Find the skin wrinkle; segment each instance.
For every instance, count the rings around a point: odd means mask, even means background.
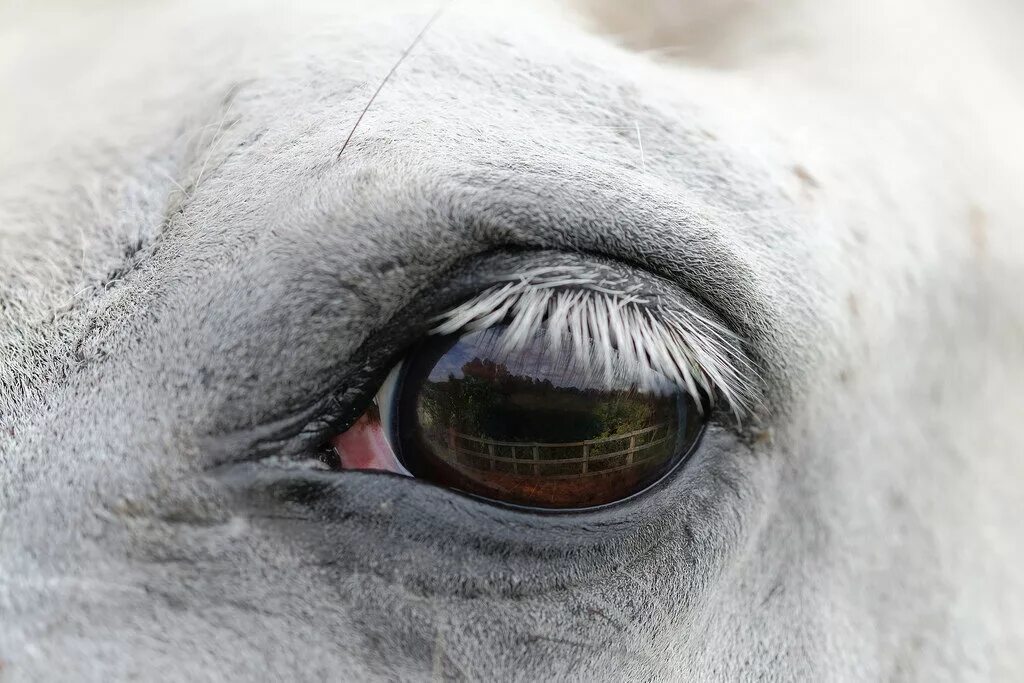
[[[111,268],[99,284],[91,284],[76,292],[74,296],[42,317],[33,327],[46,323],[53,324],[73,313],[76,307],[85,307],[86,311],[95,306],[95,301],[83,300],[80,295],[90,292],[109,292],[110,288],[121,283],[151,255],[159,249],[162,238],[172,223],[172,217],[181,220],[182,206],[187,199],[187,192],[177,197],[172,193],[168,194],[167,205],[157,230],[147,239],[137,238],[136,242],[126,247],[123,262]],[[214,137],[207,145],[201,168],[193,187],[197,185],[213,154],[218,135],[223,128],[233,100],[242,84],[233,84],[227,90],[227,94],[222,99],[223,111],[217,124],[208,124],[198,129],[200,133],[205,128],[216,126]],[[86,329],[80,332],[76,341],[74,357],[80,364],[85,358],[81,347],[91,338],[95,338],[99,330],[93,317]],[[58,368],[51,365],[49,369],[54,376],[66,375],[74,367]],[[180,189],[180,185],[160,167],[156,167],[157,172],[175,187]],[[82,260],[85,260],[85,238],[79,227],[83,242]],[[13,363],[2,370],[18,370],[18,365]],[[0,373],[0,383],[7,384],[8,380]],[[186,148],[191,141],[191,137],[185,141]],[[7,355],[15,350],[6,348]],[[37,392],[43,387],[33,387]],[[180,153],[176,151],[172,154],[176,156]],[[29,388],[22,384],[23,389]]]
[[[0,91],[17,94],[0,102],[0,659],[12,680],[276,680],[464,678],[490,680],[1018,680],[1022,666],[1019,421],[1024,363],[1019,192],[1022,104],[1019,74],[1001,61],[1019,51],[990,2],[797,0],[758,7],[671,0],[637,7],[626,26],[600,25],[607,4],[594,3],[598,32],[552,3],[453,3],[367,109],[366,96],[436,9],[436,3],[304,1],[287,10],[256,0],[108,2],[0,7]],[[551,253],[650,279],[706,306],[746,342],[765,382],[764,424],[746,432],[715,416],[694,458],[650,494],[600,512],[546,517],[497,508],[410,480],[296,467],[286,456],[315,457],[313,436],[345,419],[429,318],[478,293],[491,278]],[[614,46],[617,28],[634,44],[662,40],[668,27],[697,50],[672,63]],[[280,442],[283,415],[300,434]],[[335,404],[327,419],[302,409]]]

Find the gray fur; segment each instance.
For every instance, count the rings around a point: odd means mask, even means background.
[[[712,56],[695,54],[674,63],[617,47],[556,6],[452,2],[388,81],[353,132],[359,112],[437,6],[312,2],[288,9],[223,2],[0,6],[0,461],[0,677],[12,680],[430,679],[1019,680],[1024,668],[1024,584],[1020,541],[1024,364],[1022,84],[999,0],[976,11],[957,2],[785,2],[745,14],[732,2]],[[607,262],[632,277],[657,279],[708,307],[744,341],[765,382],[763,408],[743,428],[718,415],[679,476],[631,503],[581,515],[539,516],[489,506],[405,478],[321,471],[299,459],[317,434],[354,418],[404,347],[429,330],[435,316],[512,268],[527,269],[542,257]]]

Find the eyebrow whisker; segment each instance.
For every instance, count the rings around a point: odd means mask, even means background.
[[[371,96],[357,118],[353,126],[338,153],[337,158],[340,159],[364,117],[382,90],[411,52],[421,40],[441,15],[454,0],[448,0],[439,6],[395,62]]]
[[[634,121],[635,125],[637,140],[639,148],[641,167],[641,172],[646,174],[646,167],[644,149],[640,129],[639,121]]]

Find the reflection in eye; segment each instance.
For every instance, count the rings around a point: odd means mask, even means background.
[[[694,401],[673,383],[638,364],[618,358],[609,371],[575,362],[570,354],[550,348],[543,328],[524,344],[510,350],[501,341],[508,327],[500,325],[459,337],[436,337],[412,353],[400,382],[394,416],[394,428],[400,460],[414,476],[501,502],[540,507],[573,508],[594,506],[620,500],[650,485],[685,457],[704,423]]]
[[[332,465],[340,469],[379,470],[408,475],[497,502],[538,508],[579,509],[619,501],[650,487],[686,459],[701,434],[712,398],[719,395],[738,417],[757,400],[757,379],[734,333],[688,307],[666,307],[660,298],[596,284],[594,274],[543,268],[487,290],[441,317],[434,333],[418,344],[390,374],[371,409],[350,428],[333,439]]]

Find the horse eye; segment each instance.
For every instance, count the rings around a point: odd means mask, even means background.
[[[627,354],[605,353],[599,368],[574,359],[594,357],[578,351],[580,345],[600,344],[597,338],[572,339],[574,349],[553,347],[544,326],[524,339],[502,324],[460,335],[430,336],[410,353],[378,394],[376,415],[371,412],[333,441],[340,469],[378,469],[396,471],[490,501],[537,508],[564,509],[593,507],[623,500],[653,485],[688,457],[703,428],[705,411],[688,392]]]

